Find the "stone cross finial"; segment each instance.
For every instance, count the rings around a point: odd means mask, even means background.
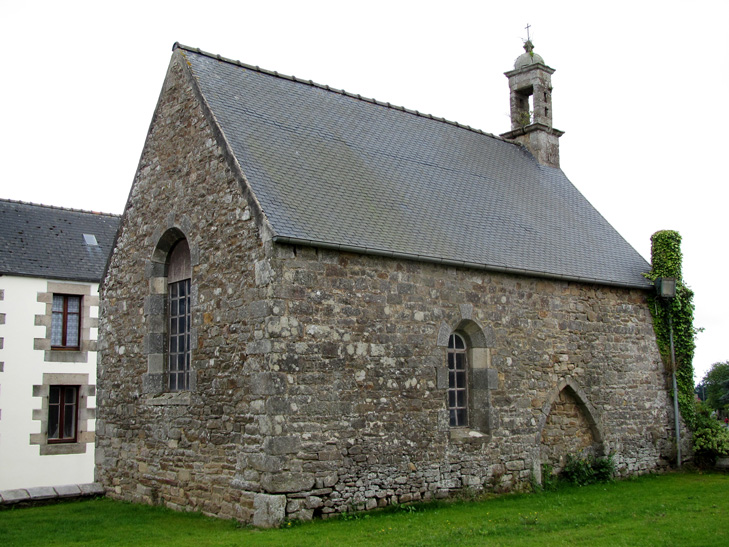
[[[533,44],[530,39],[530,35],[529,30],[531,26],[529,23],[525,28],[527,31],[527,39],[525,42],[523,48],[524,46],[525,51],[531,55],[533,55],[533,52],[532,54],[534,48]]]

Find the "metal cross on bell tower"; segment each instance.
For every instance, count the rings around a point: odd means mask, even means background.
[[[531,54],[534,48],[533,44],[530,39],[530,29],[531,25],[527,24],[525,28],[527,32],[527,39],[524,43],[524,48],[527,53]]]

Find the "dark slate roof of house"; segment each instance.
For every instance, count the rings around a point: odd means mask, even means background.
[[[281,75],[176,44],[184,56],[202,94],[275,234],[274,241],[295,243],[540,276],[635,287],[649,287],[642,274],[651,267],[590,204],[559,169],[542,166],[520,145],[461,125],[309,82]]]
[[[0,274],[35,277],[62,280],[100,282],[103,274],[107,259],[112,248],[120,218],[113,215],[61,208],[0,199]],[[94,237],[98,245],[87,243],[85,235]]]

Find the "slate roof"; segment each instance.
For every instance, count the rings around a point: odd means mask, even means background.
[[[548,277],[644,288],[650,286],[642,275],[651,267],[582,196],[561,170],[540,165],[522,146],[468,127],[240,63],[176,44],[177,51],[183,54],[201,92],[275,233],[274,241],[294,243]]]
[[[60,280],[100,282],[105,268],[106,262],[113,245],[120,218],[114,215],[61,208],[0,199],[0,274],[7,275],[27,276]],[[83,234],[94,235],[98,245],[88,245]]]

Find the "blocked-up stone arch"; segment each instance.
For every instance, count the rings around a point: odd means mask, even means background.
[[[536,440],[540,447],[541,462],[551,464],[556,471],[563,469],[567,454],[576,455],[580,453],[584,456],[591,455],[602,456],[604,451],[602,435],[597,413],[575,381],[571,379],[565,379],[559,384],[543,407]]]

